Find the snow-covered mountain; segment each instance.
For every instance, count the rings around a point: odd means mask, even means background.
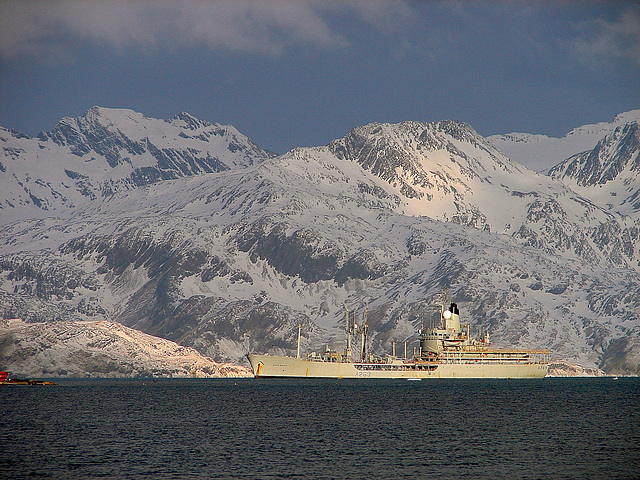
[[[405,215],[422,216],[519,238],[527,244],[549,251],[571,252],[585,259],[599,257],[603,254],[620,265],[637,265],[638,251],[624,258],[616,253],[621,247],[620,241],[613,239],[610,246],[599,245],[593,230],[613,228],[627,233],[634,223],[619,215],[613,215],[607,210],[588,205],[590,201],[553,179],[530,170],[512,161],[490,145],[469,126],[458,122],[447,121],[424,124],[409,122],[396,125],[370,125],[356,129],[344,138],[333,142],[328,148],[336,157],[360,164],[363,169],[386,181],[393,191],[397,204],[391,207],[394,211]]]
[[[594,149],[574,155],[550,169],[549,174],[552,178],[559,179],[573,190],[589,198],[600,206],[612,211],[616,211],[640,220],[640,144],[640,122],[634,121],[618,127],[611,133],[598,142]]]
[[[0,188],[2,192],[0,211],[2,223],[27,217],[43,218],[54,215],[69,215],[72,209],[97,199],[108,200],[117,192],[129,190],[160,181],[207,173],[243,168],[273,156],[257,146],[233,127],[201,121],[184,112],[169,120],[152,119],[131,110],[93,107],[81,118],[63,118],[51,132],[44,132],[33,138],[0,127],[0,144],[3,154],[0,158]]]
[[[148,335],[113,322],[104,321],[86,322],[58,322],[29,324],[19,320],[0,320],[0,365],[15,376],[25,376],[43,378],[80,377],[245,377],[253,375],[249,369],[234,364],[221,364],[199,354],[195,349],[178,345],[173,342]]]
[[[611,133],[617,128],[633,121],[640,121],[640,109],[623,113],[616,116],[609,122],[603,122],[581,126],[572,130],[561,138],[551,137],[544,135],[525,133],[513,133],[488,136],[487,140],[513,160],[523,164],[536,171],[545,172],[557,164],[574,155],[585,151],[592,150],[603,137]]]
[[[542,175],[515,163],[464,123],[447,121],[428,123],[372,124],[357,128],[326,146],[297,149],[275,158],[257,151],[257,159],[237,168],[133,186],[74,206],[67,217],[29,218],[3,226],[0,232],[0,312],[4,318],[21,318],[28,322],[109,320],[192,347],[217,360],[241,361],[246,351],[279,352],[295,349],[297,324],[303,324],[303,348],[323,348],[325,344],[341,345],[344,305],[360,315],[367,304],[373,352],[388,353],[392,340],[414,342],[420,325],[432,321],[434,298],[446,288],[473,329],[489,330],[497,346],[551,347],[554,357],[613,372],[637,372],[640,343],[640,229],[634,219],[576,192],[558,179]]]

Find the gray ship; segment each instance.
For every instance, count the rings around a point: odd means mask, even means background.
[[[441,378],[541,378],[547,375],[550,357],[550,350],[501,349],[491,347],[488,334],[476,339],[471,338],[469,325],[461,325],[457,303],[452,303],[445,309],[445,301],[440,301],[440,322],[434,328],[422,328],[419,335],[420,345],[413,358],[407,358],[406,343],[404,357],[396,357],[395,344],[391,355],[383,357],[366,352],[368,327],[365,314],[362,325],[358,326],[347,310],[346,330],[347,338],[345,350],[339,351],[327,350],[321,353],[311,352],[303,358],[300,354],[300,328],[298,334],[298,349],[296,357],[253,354],[248,355],[255,377],[341,378],[416,379]],[[352,339],[359,336],[361,340],[358,353],[353,351]],[[358,361],[353,359],[354,353],[360,357]]]

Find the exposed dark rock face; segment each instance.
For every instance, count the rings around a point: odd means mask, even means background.
[[[76,120],[66,119],[58,123],[51,132],[40,134],[38,138],[43,141],[51,140],[58,145],[69,146],[72,154],[82,157],[90,152],[94,152],[105,157],[109,165],[114,168],[128,159],[125,155],[140,155],[146,151],[143,144],[131,140],[116,128],[114,132],[99,121],[99,110],[92,110],[90,115]]]
[[[636,121],[617,128],[613,134],[609,135],[599,142],[593,150],[578,154],[550,169],[549,175],[553,177],[561,176],[573,178],[578,185],[585,186],[602,185],[616,178],[626,169],[640,173],[640,158],[637,154],[640,150],[640,126]]]
[[[598,143],[594,149],[576,154],[550,169],[549,173],[551,177],[562,181],[581,192],[593,192],[597,197],[604,207],[620,211],[637,219],[640,212],[640,185],[637,180],[640,170],[640,124],[635,121],[617,127],[614,132],[606,136]]]
[[[610,374],[629,375],[627,374],[640,375],[640,343],[637,338],[628,337],[624,337],[612,342],[605,351],[603,357],[601,367],[604,371]]]
[[[288,225],[284,223],[277,224],[267,231],[268,226],[260,220],[240,235],[238,246],[239,250],[250,253],[253,259],[260,258],[266,260],[275,268],[286,275],[293,276],[299,275],[304,282],[309,283],[335,278],[339,265],[343,262],[344,253],[335,242],[323,238],[315,229],[300,229],[287,236]]]

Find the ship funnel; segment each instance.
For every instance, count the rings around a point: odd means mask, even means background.
[[[461,331],[460,321],[459,316],[459,310],[456,303],[452,303],[449,309],[443,313],[443,317],[445,320],[445,328],[448,330],[452,330],[457,333]]]

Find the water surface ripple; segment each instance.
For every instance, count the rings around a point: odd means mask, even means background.
[[[498,479],[640,479],[640,378],[548,378],[540,380],[434,380],[430,381],[320,380],[119,380],[63,380],[55,387],[1,387],[0,392],[3,420],[0,424],[0,478],[21,478],[286,479]]]

